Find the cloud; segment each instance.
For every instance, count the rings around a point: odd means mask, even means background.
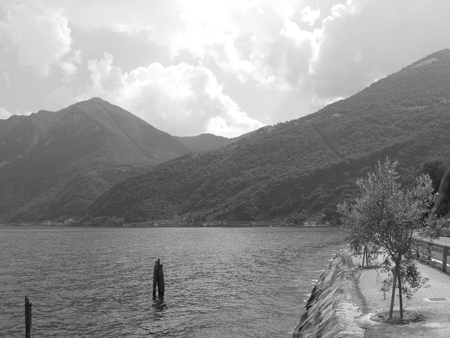
[[[223,93],[222,88],[211,71],[203,66],[194,66],[183,63],[166,67],[158,63],[153,63],[146,67],[139,67],[127,73],[117,66],[113,66],[113,56],[105,51],[103,59],[90,60],[88,64],[92,83],[78,99],[86,99],[97,95],[126,109],[140,117],[157,128],[175,135],[192,135],[209,132],[225,136],[237,136],[264,126],[261,122],[251,118],[228,96]]]
[[[31,115],[32,113],[31,111],[27,111],[21,112],[16,111],[15,113],[12,113],[5,108],[4,107],[0,107],[0,119],[7,119],[11,116],[13,115],[26,116]]]
[[[450,13],[450,2],[439,2],[430,7],[427,2],[418,0],[399,0],[386,3],[373,0],[341,0],[312,2],[304,1],[280,1],[276,3],[264,0],[251,2],[233,1],[207,1],[199,0],[185,5],[181,17],[187,28],[169,42],[173,52],[188,51],[206,65],[214,63],[224,71],[238,77],[242,83],[251,80],[258,85],[281,91],[299,90],[308,91],[315,97],[314,107],[320,102],[331,102],[354,94],[375,81],[399,70],[407,64],[435,51],[446,48],[450,45],[450,21],[443,13]]]
[[[50,65],[59,61],[70,50],[71,44],[70,30],[68,24],[67,18],[62,14],[62,10],[56,9],[45,8],[34,2],[26,3],[18,5],[8,11],[5,19],[1,26],[1,34],[6,35],[9,40],[18,50],[19,62],[22,67],[32,67],[39,74],[43,76],[48,76]]]
[[[69,83],[71,82],[75,75],[77,71],[78,66],[77,68],[76,64],[81,64],[81,51],[79,50],[75,50],[77,51],[74,51],[73,55],[66,60],[60,62],[60,66],[63,72],[64,76],[63,81]]]
[[[118,32],[126,32],[130,34],[134,34],[144,31],[148,33],[150,39],[161,45],[165,45],[177,31],[184,29],[184,24],[179,17],[182,8],[177,0],[152,1],[144,0],[122,1],[124,0],[68,0],[64,2],[64,8],[69,18],[70,22],[80,28],[88,31],[92,30],[109,29]],[[60,5],[60,0],[46,0],[54,6]]]
[[[0,119],[7,119],[12,115],[14,115],[5,109],[6,108],[1,107],[0,108]]]
[[[188,134],[216,130],[229,135],[250,129],[261,124],[255,120],[276,122],[301,116],[314,111],[323,105],[354,94],[372,83],[431,53],[450,46],[449,1],[435,1],[432,6],[424,0],[399,0],[387,2],[372,0],[248,0],[195,0],[135,1],[111,0],[2,0],[0,6],[0,74],[7,72],[13,81],[10,91],[26,88],[32,100],[17,103],[23,111],[31,109],[30,105],[45,99],[57,109],[68,101],[99,95],[139,115],[157,127],[175,134]],[[31,67],[44,76],[55,65],[62,70],[44,78],[31,74],[26,70],[14,69],[19,62],[24,67]],[[18,95],[8,96],[2,105],[11,110]],[[0,85],[7,89],[9,81],[0,75]],[[84,64],[78,61],[74,49],[82,52]],[[115,58],[100,55],[105,50],[114,52]],[[131,37],[134,43],[123,43]]]
[[[91,72],[91,78],[93,85],[91,88],[94,91],[103,92],[109,92],[115,95],[119,95],[122,90],[125,86],[124,79],[124,75],[121,68],[116,66],[112,66],[113,59],[113,55],[107,52],[104,53],[104,58],[100,60],[95,59],[88,62],[88,68]]]
[[[12,84],[10,76],[8,72],[3,72],[2,76],[5,82],[7,88],[11,88]]]
[[[255,81],[258,85],[275,87],[282,90],[297,88],[302,79],[309,73],[310,63],[316,49],[314,33],[309,30],[304,30],[296,24],[294,20],[304,20],[310,25],[315,22],[320,14],[320,10],[294,2],[283,0],[275,3],[271,0],[252,1],[230,0],[225,1],[193,0],[188,2],[171,0],[156,2],[137,0],[131,3],[115,0],[106,2],[91,0],[65,1],[64,7],[71,24],[86,30],[106,29],[133,34],[146,31],[149,40],[167,48],[173,59],[186,51],[204,64],[214,63],[224,71],[234,75],[243,83],[249,80]],[[57,6],[58,2],[52,1],[53,6]]]
[[[416,1],[401,0],[388,2],[374,1],[348,1],[331,7],[330,13],[322,22],[322,26],[318,38],[319,48],[316,59],[312,64],[313,72],[308,80],[312,85],[317,100],[333,101],[337,98],[350,96],[377,80],[401,69],[407,65],[433,52],[446,48],[450,45],[450,37],[447,32],[450,31],[450,22],[443,13],[450,13],[450,2],[435,2],[432,7],[425,1]]]
[[[305,7],[300,11],[301,21],[302,21],[310,25],[314,25],[314,24],[320,17],[320,9],[313,10],[309,5]]]
[[[197,1],[195,6],[186,5],[181,16],[186,25],[185,30],[179,33],[170,43],[173,53],[187,50],[203,62],[213,61],[224,71],[234,74],[243,82],[251,79],[264,86],[274,86],[278,89],[285,91],[296,87],[309,72],[309,66],[316,47],[314,33],[300,28],[292,19],[296,11],[290,7],[289,2],[283,1],[276,5],[271,1],[245,2],[231,1],[221,2]],[[310,10],[310,22],[320,12]],[[302,18],[307,14],[303,13]]]
[[[72,93],[70,87],[62,86],[64,87],[56,88],[49,94],[48,94],[46,98],[46,102],[51,106],[53,110],[57,110],[62,109],[68,106],[69,105],[77,102],[77,100]]]

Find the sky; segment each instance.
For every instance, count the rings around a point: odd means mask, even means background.
[[[71,104],[97,96],[129,111],[155,127],[176,136],[190,136],[206,133],[234,137],[268,125],[291,120],[314,112],[328,104],[355,94],[369,85],[436,51],[450,47],[450,0],[179,0],[0,0],[0,119],[6,119],[14,114],[27,115],[43,110],[57,111]]]

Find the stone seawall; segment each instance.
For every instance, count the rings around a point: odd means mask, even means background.
[[[356,323],[356,318],[363,315],[362,302],[358,294],[357,275],[357,269],[354,265],[350,256],[346,251],[336,255],[327,268],[321,275],[314,287],[310,297],[305,307],[306,311],[301,318],[300,323],[295,329],[293,335],[294,338],[338,338],[347,337],[364,338],[364,329],[360,328]]]

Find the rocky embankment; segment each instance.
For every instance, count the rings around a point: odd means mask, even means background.
[[[356,323],[356,318],[360,317],[363,313],[363,304],[359,294],[359,288],[357,284],[357,269],[354,265],[350,255],[344,251],[336,255],[327,268],[322,274],[314,287],[306,306],[306,311],[301,318],[300,323],[295,329],[293,335],[294,338],[315,338],[364,337],[364,329],[360,328]]]

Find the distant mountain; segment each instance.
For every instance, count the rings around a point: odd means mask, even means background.
[[[230,143],[234,141],[234,138],[228,138],[207,133],[196,136],[180,137],[176,137],[178,140],[190,148],[195,152],[209,151],[210,150],[216,149],[222,146]]]
[[[144,220],[182,216],[187,218],[244,220],[288,219],[295,222],[314,221],[336,221],[336,203],[352,196],[355,191],[355,179],[372,169],[378,159],[383,160],[386,156],[399,161],[401,175],[405,184],[410,184],[424,162],[435,157],[450,158],[450,50],[446,49],[432,54],[377,82],[353,96],[330,105],[313,114],[289,122],[262,128],[233,143],[212,151],[200,154],[188,154],[161,164],[148,173],[121,182],[99,198],[89,209],[89,214],[94,217],[103,216],[125,217],[130,220]]]
[[[74,105],[57,112],[42,111],[28,116],[13,116],[6,120],[0,120],[0,220],[32,220],[75,217],[81,214],[99,196],[115,184],[124,179],[146,171],[157,164],[193,151],[174,137],[151,126],[131,113],[98,98],[94,98]]]

